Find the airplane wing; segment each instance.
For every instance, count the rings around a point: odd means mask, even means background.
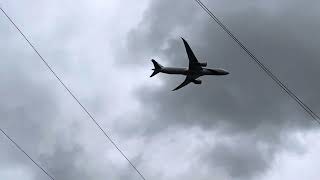
[[[187,85],[192,82],[194,82],[192,81],[199,77],[200,76],[193,76],[189,75],[187,76],[186,76],[185,80],[177,87],[171,91],[175,91]]]
[[[187,85],[193,81],[190,81],[190,79],[188,79],[188,77],[182,82],[183,83],[179,85],[179,86],[172,90],[173,91],[175,91]]]
[[[201,70],[202,68],[199,63],[192,50],[188,44],[186,40],[184,40],[185,39],[181,37],[182,41],[183,40],[188,57],[189,61],[189,69],[192,70]]]

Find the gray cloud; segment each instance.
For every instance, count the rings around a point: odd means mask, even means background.
[[[187,57],[182,43],[178,36],[184,36],[189,42],[198,58],[203,61],[207,61],[210,67],[218,66],[229,70],[231,74],[225,77],[201,77],[204,82],[199,88],[192,84],[177,92],[169,92],[184,79],[172,76],[158,75],[165,85],[159,87],[144,86],[138,89],[136,94],[141,103],[146,114],[145,120],[138,125],[145,122],[144,132],[147,137],[159,133],[169,127],[183,128],[200,127],[206,131],[218,131],[221,137],[231,137],[232,145],[223,142],[205,155],[211,162],[212,167],[218,166],[223,168],[235,179],[239,178],[250,179],[262,174],[269,168],[276,154],[285,148],[286,141],[290,139],[292,133],[299,131],[306,131],[316,126],[304,112],[262,72],[257,67],[249,57],[215,24],[192,2],[178,2],[174,4],[169,1],[153,1],[145,14],[140,26],[131,31],[128,35],[128,42],[129,56],[135,57],[127,63],[138,64],[150,64],[149,59],[154,56],[159,57],[158,62],[178,66],[187,65]],[[317,69],[319,53],[317,49],[320,39],[305,31],[317,31],[320,27],[314,20],[318,13],[309,8],[312,3],[316,6],[318,2],[310,1],[308,7],[309,13],[297,13],[301,10],[299,2],[295,3],[286,1],[267,4],[252,1],[249,6],[240,6],[245,3],[215,1],[208,3],[210,9],[214,6],[221,18],[240,39],[295,92],[314,110],[318,110],[317,96],[320,86],[311,82],[318,73]],[[273,149],[266,153],[258,147],[257,142],[261,142],[268,149]],[[306,24],[314,24],[313,26],[306,27]],[[239,134],[243,138],[236,138]],[[293,140],[293,144],[298,143]]]
[[[1,15],[0,34],[2,43],[0,47],[0,79],[1,85],[0,92],[1,96],[0,109],[0,125],[33,159],[41,164],[54,177],[58,180],[75,179],[125,179],[129,176],[133,179],[139,178],[111,144],[107,144],[104,138],[75,102],[51,75],[38,57],[9,23],[5,17]],[[94,7],[85,5],[93,2],[80,1],[81,6],[74,7],[74,3],[63,1],[64,5],[61,10],[59,3],[45,4],[37,4],[37,1],[20,4],[19,11],[15,10],[16,2],[6,3],[5,7],[16,22],[36,46],[41,53],[48,61],[64,81],[96,117],[103,116],[100,124],[112,126],[112,115],[108,113],[120,111],[113,106],[118,103],[117,92],[112,91],[117,85],[111,75],[115,70],[110,67],[112,59],[111,50],[106,50],[105,42],[111,35],[105,35],[105,31],[112,22],[100,22],[100,19],[92,20],[96,16],[103,12],[103,8],[98,11],[93,11]],[[0,178],[20,178],[18,172],[23,172],[22,177],[26,179],[44,179],[48,178],[6,139],[1,137],[0,159]],[[108,82],[114,86],[112,87],[102,84],[101,80]],[[31,8],[40,9],[29,14]],[[84,14],[82,10],[88,10]],[[41,11],[45,11],[40,17]],[[111,69],[105,71],[106,67]],[[106,99],[112,103],[105,102]]]
[[[143,4],[128,3],[126,7],[108,2],[82,0],[75,7],[72,1],[60,1],[54,2],[33,0],[25,3],[11,1],[5,6],[53,67],[130,158],[147,179],[198,179],[202,180],[215,179],[253,179],[261,177],[270,167],[277,153],[289,150],[298,153],[305,153],[304,149],[291,134],[298,131],[307,132],[314,127],[308,120],[306,115],[267,78],[229,38],[191,1],[153,1]],[[111,144],[106,143],[105,139],[82,111],[44,67],[42,63],[10,25],[5,18],[0,16],[0,35],[3,42],[0,46],[0,79],[1,85],[0,124],[32,157],[43,165],[57,180],[72,179],[141,179]],[[309,27],[313,18],[318,17],[317,2],[311,0],[307,3],[287,1],[253,2],[248,0],[238,4],[233,1],[213,2],[208,3],[235,33],[277,74],[315,110],[319,107],[316,95],[320,88],[310,80],[317,74],[319,38],[313,35],[319,29],[316,23]],[[149,71],[141,70],[151,65],[149,60],[152,56],[165,65],[187,66],[185,50],[179,36],[185,37],[193,48],[198,58],[209,63],[209,67],[220,67],[230,70],[231,74],[225,77],[202,77],[204,83],[198,87],[192,84],[173,94],[170,90],[184,79],[180,77],[158,75],[159,79],[149,79]],[[0,138],[0,178],[46,179],[45,175],[18,151],[3,137]],[[141,17],[139,13],[147,3],[149,7],[145,12],[140,23],[135,22]],[[123,38],[127,31],[126,47],[122,49]],[[159,80],[163,83],[154,87],[152,83]],[[302,5],[310,11],[299,10]]]

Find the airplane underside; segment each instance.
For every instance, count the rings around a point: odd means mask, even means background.
[[[208,65],[207,64],[206,62],[199,62],[193,53],[190,47],[186,41],[182,38],[183,41],[185,46],[189,61],[189,66],[190,67],[186,68],[164,67],[157,62],[153,59],[151,60],[154,66],[153,72],[150,77],[152,77],[157,74],[161,72],[161,73],[170,74],[185,75],[186,77],[184,81],[177,87],[172,91],[174,91],[179,89],[187,85],[192,82],[192,83],[197,84],[201,84],[201,80],[196,79],[198,78],[205,75],[226,75],[230,73],[222,69],[214,69],[204,68]]]
[[[164,68],[164,69],[159,72],[161,72],[167,74],[173,74],[182,75],[193,76],[198,75],[196,76],[213,75],[225,75],[229,74],[229,73],[223,70],[219,69],[211,69],[203,68],[202,70],[196,71],[192,70],[188,70],[181,68],[176,68],[168,69]]]

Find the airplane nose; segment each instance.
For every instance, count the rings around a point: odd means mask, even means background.
[[[223,69],[210,69],[208,70],[212,73],[209,74],[214,75],[226,75],[231,74],[229,72]]]
[[[223,75],[226,75],[231,74],[229,72],[223,69],[220,69],[220,73]]]

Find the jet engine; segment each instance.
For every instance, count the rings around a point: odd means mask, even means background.
[[[197,84],[201,84],[203,82],[200,80],[193,80],[193,83]]]
[[[202,67],[206,67],[207,66],[207,62],[203,62],[205,63],[197,63]]]

